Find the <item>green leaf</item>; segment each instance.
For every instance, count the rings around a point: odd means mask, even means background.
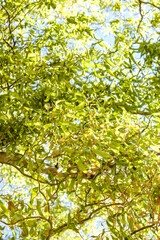
[[[8,211],[6,207],[2,201],[0,201],[0,207],[3,211],[5,213]]]
[[[45,124],[44,127],[46,129],[50,128],[51,126],[52,128],[52,123],[48,123],[50,124]]]
[[[23,219],[24,218],[22,214],[18,213],[17,213],[12,217],[12,221],[15,222],[16,222]]]
[[[91,183],[90,183],[93,189],[97,190],[98,192],[100,190],[98,186],[97,186],[95,182],[91,181]]]
[[[38,212],[42,217],[43,215],[41,208],[41,202],[38,198],[37,200],[37,203],[36,208]]]
[[[77,164],[79,169],[82,171],[88,170],[87,169],[87,165],[85,165],[85,163],[80,160],[76,161]]]
[[[27,224],[24,222],[22,222],[22,235],[23,237],[27,237],[29,233],[28,230]]]
[[[73,191],[74,189],[75,181],[74,177],[71,181],[71,182],[69,186],[69,192]]]
[[[67,224],[69,228],[70,226],[72,221],[71,216],[69,211],[68,216]]]
[[[111,72],[111,69],[106,69],[106,70],[110,75],[115,76],[112,70]]]
[[[106,58],[105,60],[110,66],[115,67],[115,66],[110,60]]]
[[[31,199],[30,203],[33,204],[34,198],[37,196],[39,189],[38,187],[34,187],[31,192]]]
[[[92,151],[99,156],[103,158],[108,158],[108,156],[107,152],[102,151],[95,149]]]
[[[83,102],[79,104],[76,108],[76,110],[82,109],[85,105],[87,103]]]

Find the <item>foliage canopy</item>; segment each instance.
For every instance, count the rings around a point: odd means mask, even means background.
[[[0,5],[0,143],[0,174],[1,178],[0,211],[0,229],[1,239],[99,239],[158,239],[158,235],[160,212],[160,178],[159,174],[160,134],[160,105],[159,101],[160,87],[160,41],[159,37],[160,29],[160,6],[158,0],[143,1],[139,0],[87,0],[54,0],[1,0]]]

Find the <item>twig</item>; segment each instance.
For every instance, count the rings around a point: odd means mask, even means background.
[[[0,222],[6,225],[14,225],[18,223],[26,220],[35,219],[40,220],[41,219],[46,221],[49,222],[48,219],[44,218],[46,217],[40,216],[31,216],[33,217],[28,217],[17,220],[18,221],[8,223],[2,220],[0,220]]]
[[[14,39],[13,30],[12,32],[11,25],[11,18],[9,13],[5,7],[1,4],[2,9],[4,9],[8,17],[8,25],[10,36],[13,41],[13,46],[12,46],[7,42],[3,39],[7,44],[8,45],[12,48],[10,49],[13,49],[16,43]]]
[[[141,17],[140,21],[138,25],[137,31],[137,33],[143,20],[144,15],[142,13],[142,1],[141,0],[137,0],[139,1],[139,12]]]
[[[146,4],[148,4],[160,10],[160,7],[159,7],[156,5],[154,3],[141,1],[141,3]]]
[[[1,164],[6,164],[11,166],[18,170],[22,175],[38,182],[39,182],[43,184],[47,184],[51,186],[55,185],[57,184],[49,183],[48,181],[44,182],[33,177],[32,176],[25,173],[19,168],[16,166],[8,162],[7,163],[3,163]]]
[[[155,224],[154,222],[153,224],[145,226],[139,229],[132,232],[131,235],[137,234],[136,233],[141,231],[145,229],[153,227]]]

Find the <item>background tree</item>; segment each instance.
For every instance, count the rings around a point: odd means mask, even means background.
[[[160,7],[158,0],[142,1],[109,0],[69,1],[34,0],[21,1],[1,0],[0,23],[0,123],[0,161],[1,165],[0,226],[1,239],[135,239],[156,239],[160,237],[158,233],[160,213],[160,178],[159,174],[160,120],[160,106],[159,102],[160,84],[160,43],[159,39]]]

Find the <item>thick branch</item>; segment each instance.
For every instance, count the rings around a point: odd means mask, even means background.
[[[106,208],[113,206],[119,205],[123,205],[123,203],[114,203],[112,204],[104,205],[92,211],[87,218],[81,219],[78,224],[81,224],[89,220],[94,218],[96,216],[95,214],[99,212],[101,209]],[[65,228],[69,225],[66,223],[65,223],[64,224],[56,228],[52,229],[52,235],[55,233],[65,230],[63,229]]]

